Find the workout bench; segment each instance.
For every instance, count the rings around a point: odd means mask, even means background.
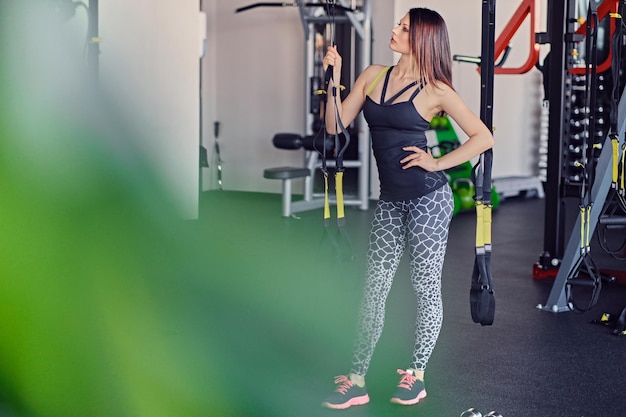
[[[263,175],[265,179],[278,179],[282,180],[282,216],[289,217],[293,213],[320,208],[324,205],[323,199],[313,198],[312,193],[312,174],[315,170],[315,166],[317,153],[314,144],[315,139],[313,136],[303,137],[297,134],[285,133],[279,133],[274,136],[273,141],[274,146],[280,149],[294,150],[304,148],[309,155],[307,159],[307,166],[303,167],[278,167],[265,169]],[[292,179],[303,178],[305,182],[303,200],[297,201],[292,201]],[[329,153],[332,150],[333,142],[327,139],[326,145]],[[321,138],[317,147],[322,147],[323,140]]]
[[[294,212],[298,211],[296,207],[295,211],[293,206],[298,202],[292,202],[292,185],[291,180],[297,178],[305,178],[311,175],[309,168],[283,167],[276,167],[274,168],[269,168],[264,170],[264,178],[271,179],[282,179],[282,215],[285,217],[289,217]]]

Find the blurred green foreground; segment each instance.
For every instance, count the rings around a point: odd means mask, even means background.
[[[254,206],[245,211],[205,208],[208,219],[197,221],[181,220],[174,204],[152,169],[135,147],[132,125],[114,98],[97,95],[82,65],[67,61],[53,28],[46,26],[34,1],[0,2],[0,338],[0,416],[113,417],[303,415],[301,408],[318,412],[319,396],[308,398],[299,381],[330,359],[327,346],[338,342],[324,333],[352,322],[333,319],[332,304],[351,302],[352,286],[329,292],[325,264],[311,256],[320,238],[317,218],[312,238],[294,245],[295,231],[288,220],[279,218],[277,204],[275,223],[256,221]],[[327,384],[333,377],[323,369]],[[276,252],[288,261],[276,261]],[[349,334],[341,344],[349,347]]]

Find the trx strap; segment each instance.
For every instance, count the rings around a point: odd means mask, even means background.
[[[617,199],[624,211],[626,211],[626,201],[624,197],[624,154],[626,154],[626,141],[622,145],[621,152],[619,146],[618,117],[618,109],[620,97],[620,65],[622,57],[622,50],[623,48],[622,41],[624,25],[622,18],[622,14],[626,11],[626,0],[622,0],[621,5],[618,5],[615,12],[609,13],[609,17],[615,20],[615,30],[611,39],[611,49],[612,55],[611,68],[612,80],[613,84],[610,105],[610,116],[608,136],[611,142],[612,150],[612,172],[610,194],[599,218],[608,218],[614,214],[615,209],[611,209],[610,201]],[[623,249],[626,239],[617,251],[609,248],[606,241],[601,238],[605,229],[599,229],[598,236],[598,240],[602,249],[607,253],[617,259],[623,259]]]
[[[341,119],[337,104],[337,86],[333,83],[331,93],[335,111],[335,131],[334,135],[335,151],[335,178],[337,214],[337,220],[338,226],[343,227],[345,224],[345,219],[343,195],[343,175],[345,170],[343,162],[343,157],[350,143],[351,138]],[[331,20],[331,45],[335,47],[335,12],[336,0],[327,0],[327,7],[329,16]],[[325,198],[324,215],[325,223],[328,223],[330,219],[330,211],[328,195],[328,172],[325,168],[324,172],[325,178]],[[333,80],[333,66],[328,66],[325,77],[325,88],[328,92],[328,87],[331,80]],[[345,142],[342,147],[339,138],[340,133],[344,134]],[[327,97],[327,102],[332,98]]]
[[[475,259],[471,282],[470,295],[470,308],[472,320],[484,326],[493,324],[495,313],[495,300],[491,270],[491,217],[492,212],[491,189],[491,176],[493,153],[491,148],[482,154],[472,172],[472,176],[475,186],[476,234]],[[493,99],[494,71],[495,7],[495,0],[483,0],[482,16],[481,75],[481,119],[492,133]]]
[[[491,169],[493,156],[492,151],[488,150],[481,155],[479,163],[474,168],[473,174],[475,186],[476,232],[475,258],[470,293],[470,308],[473,321],[482,325],[490,325],[494,322],[495,310],[495,300],[491,270],[491,255],[492,249],[491,234],[492,212],[491,189]]]
[[[618,114],[618,108],[620,97],[620,88],[622,49],[623,35],[624,29],[623,14],[626,13],[626,0],[622,0],[616,11],[609,14],[610,18],[615,19],[615,31],[612,37],[611,42],[612,60],[611,69],[613,85],[612,89],[610,113],[609,137],[612,145],[612,181],[611,188],[617,195],[623,199],[625,194],[624,181],[624,156],[626,153],[626,139],[622,145],[621,154],[619,149]],[[620,159],[621,161],[621,173],[620,170]]]
[[[580,256],[569,272],[565,288],[569,308],[578,312],[584,312],[593,308],[598,300],[602,285],[602,278],[590,254],[591,230],[591,220],[590,215],[593,204],[591,196],[595,168],[594,157],[596,147],[595,140],[595,126],[597,79],[597,39],[599,22],[596,1],[590,0],[588,9],[586,25],[586,44],[585,59],[587,63],[585,70],[584,112],[587,116],[588,123],[585,123],[586,134],[584,135],[583,150],[581,154],[582,161],[576,163],[582,170],[579,212],[580,220]],[[582,306],[575,301],[573,287],[583,287],[590,291],[589,301],[586,306]],[[588,277],[580,277],[581,271]]]
[[[342,122],[337,104],[337,95],[342,86],[336,86],[334,82],[327,97],[327,103],[333,99],[335,115],[335,127],[333,136],[334,142],[335,172],[334,178],[335,186],[337,218],[337,223],[339,234],[339,239],[335,238],[330,230],[331,222],[331,214],[329,196],[329,173],[327,165],[326,147],[321,154],[322,159],[321,168],[324,179],[324,208],[323,212],[325,236],[329,238],[335,249],[336,256],[343,260],[353,260],[353,255],[350,240],[345,230],[345,214],[343,184],[343,178],[345,170],[343,161],[344,155],[351,141],[350,134]],[[326,7],[330,22],[331,33],[330,40],[331,45],[335,47],[335,14],[336,0],[326,0]],[[333,78],[333,66],[328,66],[325,74],[324,85],[324,93],[328,93],[330,82]],[[324,144],[327,140],[328,134],[324,127]],[[344,145],[341,144],[340,133],[344,138]],[[329,108],[326,104],[325,111]]]

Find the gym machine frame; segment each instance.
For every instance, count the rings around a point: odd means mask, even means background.
[[[576,69],[572,69],[568,59],[569,52],[574,49],[574,45],[582,39],[582,35],[575,30],[576,20],[573,15],[576,8],[576,0],[551,0],[548,4],[548,32],[537,34],[537,42],[543,44],[550,44],[550,60],[545,63],[544,82],[547,86],[545,99],[549,106],[548,146],[547,159],[547,172],[545,186],[546,203],[545,208],[544,237],[543,252],[534,267],[534,275],[551,275],[541,272],[560,267],[564,256],[564,234],[565,228],[564,219],[565,215],[561,197],[564,186],[562,169],[563,139],[566,132],[564,126],[567,105],[565,98],[567,79],[572,73],[576,73]]]
[[[565,292],[569,272],[580,260],[580,236],[575,232],[581,228],[581,220],[578,216],[567,245],[563,259],[560,266],[547,301],[545,305],[538,304],[538,308],[547,311],[558,312],[571,311],[569,307]],[[590,215],[590,235],[593,235],[611,186],[612,177],[611,172],[612,166],[611,162],[612,156],[610,139],[606,137],[604,144],[596,166],[595,177],[591,192],[593,204]],[[619,101],[618,120],[618,135],[620,148],[624,143],[624,136],[626,132],[626,91],[625,89]]]
[[[312,100],[310,95],[314,93],[311,81],[315,74],[315,44],[316,40],[310,25],[330,24],[330,16],[320,16],[315,14],[315,9],[324,8],[331,4],[338,5],[345,10],[352,10],[346,0],[329,0],[306,2],[302,0],[297,0],[291,3],[257,3],[240,8],[236,12],[248,10],[255,7],[272,6],[298,6],[305,39],[304,65],[306,72],[303,94],[305,98],[304,136],[310,136],[319,133],[313,131],[314,114],[312,112]],[[351,50],[357,61],[350,59],[350,84],[371,62],[371,51],[372,43],[371,0],[362,0],[361,10],[351,11],[346,11],[345,14],[333,17],[333,23],[350,24],[353,35],[359,36],[360,46],[358,53],[353,49],[356,43],[352,37]],[[344,199],[344,204],[355,206],[362,210],[368,210],[369,203],[370,135],[367,124],[361,112],[355,121],[355,125],[358,130],[358,159],[344,161],[344,168],[358,168],[357,197],[349,197]],[[305,176],[297,175],[304,178],[303,199],[298,201],[289,202],[289,214],[293,213],[316,209],[322,207],[324,203],[323,194],[314,194],[314,181],[316,169],[321,167],[320,157],[317,152],[310,150],[304,150],[303,167],[309,170],[310,175]],[[335,167],[335,160],[329,159],[326,165],[331,168]],[[283,214],[287,210],[283,206]]]
[[[357,206],[362,210],[368,210],[369,204],[370,135],[367,124],[361,111],[355,123],[358,128],[358,159],[344,161],[344,168],[358,168],[358,182],[356,198],[346,198],[343,202],[347,205]],[[372,27],[371,22],[371,0],[363,0],[361,18],[355,13],[346,12],[344,16],[335,16],[336,22],[350,23],[355,34],[359,37],[361,48],[355,56],[359,58],[357,63],[351,60],[352,66],[350,70],[351,74],[350,81],[352,85],[356,78],[371,62]],[[296,202],[298,211],[304,211],[321,207],[323,203],[323,194],[314,194],[314,178],[315,170],[321,166],[317,152],[313,151],[305,151],[305,165],[311,171],[311,175],[305,178],[303,201]],[[328,17],[314,17],[310,9],[302,7],[302,1],[299,0],[300,12],[305,35],[305,66],[308,84],[315,71],[315,38],[311,34],[310,25],[317,23],[328,23]],[[306,84],[303,95],[307,98],[305,108],[304,130],[306,135],[316,134],[312,128],[314,117],[311,111],[311,92],[310,85]],[[350,7],[346,0],[337,0],[337,3],[344,7]],[[334,167],[334,160],[327,160],[327,166]],[[320,7],[324,7],[324,3],[320,3]]]

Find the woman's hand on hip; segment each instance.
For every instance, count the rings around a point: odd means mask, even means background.
[[[411,152],[411,154],[402,159],[399,163],[403,164],[403,169],[407,169],[413,167],[420,167],[425,170],[431,172],[438,171],[438,164],[437,160],[433,157],[429,151],[427,152],[423,150],[416,146],[409,146],[402,149],[406,151]]]

